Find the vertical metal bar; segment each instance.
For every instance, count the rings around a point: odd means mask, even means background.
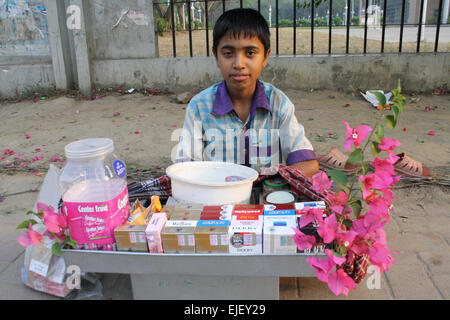
[[[194,56],[193,55],[192,44],[192,27],[191,18],[192,20],[191,13],[191,1],[188,1],[188,19],[189,43],[190,57]]]
[[[365,18],[364,35],[364,55],[367,51],[367,31],[368,13],[368,0],[365,0]]]
[[[437,52],[438,50],[439,38],[440,28],[442,16],[441,13],[442,15],[443,0],[440,0],[439,2],[438,17],[436,33],[435,44],[434,52]]]
[[[209,56],[209,29],[208,8],[208,0],[205,0],[205,16],[206,34],[206,51],[208,58]]]
[[[403,34],[404,28],[404,20],[405,12],[406,0],[402,0],[402,4],[401,19],[400,31],[399,46],[399,53],[403,52],[402,51]]]
[[[332,1],[334,0],[329,0],[329,33],[328,54],[331,55],[331,51],[332,51],[331,47],[332,41]]]
[[[419,53],[420,51],[421,36],[422,30],[423,11],[424,7],[424,0],[421,0],[420,10],[419,19],[418,31],[417,42],[417,47],[416,52]]]
[[[314,54],[314,0],[311,0],[311,55]]]
[[[243,0],[240,0],[240,8],[243,8]]]
[[[279,53],[279,26],[278,13],[279,8],[278,6],[279,2],[280,1],[276,0],[276,54],[278,57]]]
[[[171,18],[172,27],[172,31],[173,49],[173,57],[176,57],[176,51],[175,28],[176,30],[174,15],[174,0],[170,0]]]
[[[261,0],[258,0],[258,12],[262,11],[261,10]]]
[[[381,53],[384,53],[385,36],[386,20],[386,16],[387,0],[384,0],[383,9],[383,16],[382,33],[381,49]]]
[[[347,0],[347,5],[346,22],[346,54],[350,53],[349,52],[349,45],[350,27],[350,8],[351,4],[350,0]]]
[[[293,15],[293,54],[295,57],[296,53],[296,12],[297,0],[294,0]]]
[[[226,11],[226,5],[225,0],[222,0],[223,13],[224,12]]]

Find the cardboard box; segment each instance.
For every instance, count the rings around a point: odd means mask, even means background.
[[[168,220],[165,225],[161,233],[162,240],[163,244],[163,249],[165,253],[195,253],[195,229],[198,222],[197,220]]]
[[[264,218],[263,241],[263,253],[276,253],[293,254],[297,253],[297,246],[294,240],[295,231],[292,229],[297,227],[296,224],[297,219],[294,214],[290,215],[265,215]]]
[[[326,208],[326,205],[324,201],[312,201],[308,202],[296,202],[295,205],[295,209],[298,215],[305,207],[307,207],[308,206],[312,208],[316,207],[319,208]]]
[[[201,217],[200,215],[200,220],[231,220],[232,215],[231,214],[231,213],[232,212],[223,214],[224,213],[210,213],[206,212],[208,213],[202,213]]]
[[[230,224],[229,231],[229,252],[235,254],[262,254],[262,242],[263,220],[232,220]]]
[[[196,253],[229,253],[229,234],[228,234],[230,222],[229,220],[200,220],[196,226],[195,233]]]
[[[114,235],[116,240],[117,250],[120,251],[144,252],[148,252],[147,240],[145,232],[147,225],[119,225],[114,230]]]
[[[163,213],[154,213],[147,226],[145,230],[146,238],[147,238],[148,250],[151,253],[163,253],[163,249],[161,237],[161,232],[164,227],[167,220],[166,213],[162,212]]]
[[[171,217],[174,211],[175,207],[176,206],[171,205],[167,205],[163,207],[161,212],[165,212],[166,214],[167,219],[169,220]]]
[[[295,210],[295,205],[293,204],[265,204],[264,207],[264,212],[268,211],[281,210]]]

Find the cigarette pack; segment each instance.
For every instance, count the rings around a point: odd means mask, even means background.
[[[161,233],[162,240],[163,244],[163,249],[165,253],[195,253],[195,229],[198,222],[197,220],[168,220],[165,225]]]
[[[174,211],[171,216],[170,220],[199,220],[201,216],[201,211],[199,210],[192,210],[188,209],[190,210],[178,210],[180,211],[174,210]]]
[[[235,205],[223,205],[219,206],[204,206],[202,210],[202,214],[219,213],[232,213],[234,206]]]
[[[163,212],[161,213],[154,213],[149,222],[145,231],[148,247],[148,251],[151,253],[163,253],[163,249],[161,237],[161,232],[167,220],[166,214]]]
[[[238,214],[258,214],[262,215],[264,211],[264,206],[262,205],[241,204],[236,204],[238,205],[234,205],[233,214],[233,215]]]
[[[229,229],[230,221],[226,220],[200,220],[196,226],[195,233],[196,253],[229,253]]]
[[[262,242],[263,220],[231,220],[229,231],[229,252],[235,254],[246,254],[250,253],[257,254],[262,254]]]
[[[174,211],[175,207],[176,206],[171,205],[167,205],[162,208],[162,212],[165,212],[166,214],[167,219],[169,220],[171,217]]]
[[[147,241],[145,232],[147,225],[130,225],[126,224],[118,226],[114,229],[114,234],[118,251],[146,252],[148,252]]]
[[[264,207],[264,215],[266,211],[287,210],[295,210],[295,205],[293,204],[265,204]]]
[[[232,214],[231,216],[231,212],[229,213],[211,213],[205,212],[207,213],[202,213],[201,217],[200,215],[200,220],[231,220]]]
[[[292,229],[296,227],[296,219],[295,215],[264,215],[263,244],[263,253],[276,253],[295,254],[297,251],[297,245],[295,244],[293,236],[295,235],[295,231]]]
[[[297,214],[301,214],[303,210],[307,207],[313,208],[317,208],[326,209],[326,205],[324,201],[311,201],[309,202],[296,202],[295,205],[295,209]]]

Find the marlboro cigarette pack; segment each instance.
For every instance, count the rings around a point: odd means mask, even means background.
[[[195,229],[198,222],[197,220],[168,220],[165,225],[161,233],[162,240],[163,244],[163,249],[165,253],[195,253]]]

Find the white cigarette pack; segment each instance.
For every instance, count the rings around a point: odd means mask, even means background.
[[[262,254],[262,242],[263,220],[232,220],[229,229],[229,252],[232,254]]]
[[[283,216],[264,216],[263,241],[263,253],[272,253],[295,254],[297,251],[297,246],[294,241],[295,232],[292,228],[296,228],[296,219],[295,215],[287,215]]]

